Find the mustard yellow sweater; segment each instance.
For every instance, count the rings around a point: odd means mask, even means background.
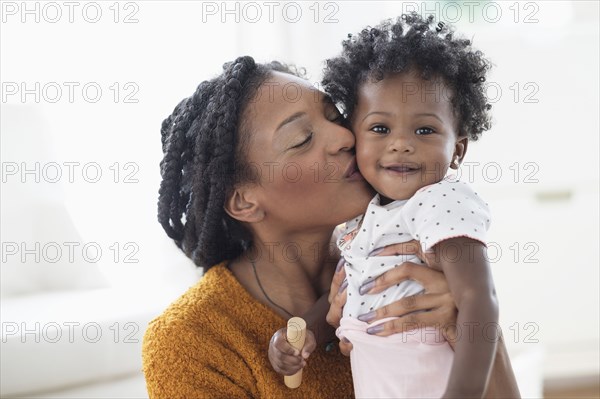
[[[270,339],[275,331],[285,326],[286,321],[270,309],[253,298],[222,263],[209,269],[199,282],[168,307],[166,311],[150,323],[144,337],[143,348],[143,365],[148,393],[151,399],[202,398],[347,398],[353,397],[350,361],[340,353],[337,346],[328,353],[321,346],[311,355],[303,372],[303,380],[301,386],[293,391],[284,385],[282,376],[277,374],[270,365],[267,353]]]

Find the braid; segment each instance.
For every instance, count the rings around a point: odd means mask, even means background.
[[[190,157],[189,144],[187,140],[186,133],[198,115],[198,107],[193,107],[195,101],[199,106],[206,98],[206,94],[203,99],[200,94],[208,92],[209,82],[203,82],[198,88],[194,96],[181,101],[170,116],[163,121],[161,131],[162,146],[164,157],[160,164],[162,178],[159,193],[158,219],[169,237],[173,238],[179,247],[183,234],[183,225],[180,219],[190,198],[190,191],[180,189],[183,175],[183,165],[188,162]]]
[[[202,193],[194,204],[196,208],[194,213],[204,217],[194,220],[195,230],[194,235],[188,235],[188,242],[198,241],[205,244],[193,253],[192,259],[198,258],[207,261],[202,263],[213,263],[223,252],[228,258],[239,254],[241,248],[226,235],[222,221],[226,214],[223,208],[229,189],[232,185],[233,169],[233,157],[236,151],[238,122],[242,105],[239,100],[242,96],[242,86],[240,82],[248,79],[257,67],[251,57],[243,57],[237,59],[234,63],[225,66],[225,71],[222,77],[222,87],[217,98],[213,99],[209,107],[214,116],[206,121],[207,129],[204,134],[197,135],[196,147],[200,169],[195,172],[194,187],[202,187]]]
[[[164,157],[160,164],[162,180],[159,191],[158,219],[165,231],[195,264],[207,269],[223,260],[237,258],[251,243],[251,237],[243,226],[225,212],[224,205],[235,184],[242,183],[248,176],[242,172],[248,167],[245,158],[246,149],[241,147],[242,116],[247,103],[272,71],[280,71],[298,75],[285,65],[275,62],[266,65],[258,64],[250,57],[245,56],[225,64],[221,75],[209,81],[202,82],[191,97],[180,102],[171,115],[164,120],[161,131],[162,146]]]

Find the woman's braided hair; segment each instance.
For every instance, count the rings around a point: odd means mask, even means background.
[[[224,65],[222,74],[211,80],[202,82],[192,96],[181,101],[170,116],[163,121],[161,130],[162,148],[164,156],[160,164],[162,180],[160,184],[158,206],[158,220],[166,232],[193,262],[206,270],[219,262],[239,256],[251,243],[251,236],[243,226],[225,212],[224,207],[227,197],[236,185],[247,181],[253,177],[246,159],[248,137],[249,133],[243,120],[244,111],[262,83],[266,81],[272,71],[284,72],[298,76],[297,72],[278,62],[257,65],[252,57],[244,56]]]
[[[387,74],[407,72],[414,69],[425,79],[440,77],[453,94],[451,103],[459,124],[459,134],[476,141],[482,132],[492,127],[489,112],[491,105],[487,103],[485,80],[491,65],[481,52],[473,49],[470,40],[455,37],[452,28],[442,22],[435,23],[433,15],[425,18],[415,13],[401,15],[396,21],[388,20],[374,27],[362,30],[358,35],[350,35],[343,43],[343,50],[340,56],[327,60],[327,66],[324,72],[323,85],[325,90],[342,109],[346,117],[351,117],[356,105],[358,89],[368,79],[380,82]]]

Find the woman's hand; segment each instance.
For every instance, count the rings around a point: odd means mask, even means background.
[[[347,299],[347,294],[346,290],[347,284],[345,270],[343,266],[344,262],[342,257],[337,264],[335,273],[331,285],[329,296],[330,307],[326,317],[328,323],[335,328],[339,327],[340,321],[342,317],[343,308]],[[347,339],[343,338],[339,343],[340,350],[344,355],[349,356],[350,352],[352,349],[352,344]]]
[[[301,352],[290,345],[286,338],[287,328],[282,328],[275,333],[272,337],[269,344],[268,357],[272,366],[277,373],[288,376],[293,375],[303,368],[306,364],[306,362],[310,355],[316,348],[316,340],[312,331],[307,329],[306,334],[305,343]]]
[[[456,323],[457,311],[446,280],[442,272],[435,270],[436,266],[434,254],[424,254],[418,242],[413,240],[408,242],[388,246],[374,256],[379,256],[399,254],[405,255],[414,254],[428,264],[429,268],[409,262],[402,263],[399,267],[394,268],[372,280],[366,282],[361,289],[363,294],[373,294],[378,293],[393,285],[409,279],[419,282],[425,288],[425,293],[407,297],[361,316],[362,320],[370,323],[388,317],[400,317],[372,328],[367,332],[381,336],[385,336],[427,326],[432,326],[440,329],[448,341],[452,346],[456,336]],[[335,327],[339,326],[343,307],[346,301],[346,292],[344,283],[345,275],[344,268],[340,267],[336,272],[332,281],[330,296],[330,308],[327,318],[328,323]],[[351,344],[340,342],[340,348],[345,355],[351,350]],[[421,310],[429,310],[426,312],[413,313]]]
[[[371,328],[366,332],[380,336],[385,336],[418,328],[429,327],[435,327],[441,330],[447,340],[452,345],[456,336],[456,326],[457,310],[445,277],[437,265],[434,254],[422,252],[421,247],[417,241],[413,240],[408,242],[387,246],[375,256],[400,254],[405,255],[415,255],[425,262],[429,267],[425,267],[411,262],[406,262],[371,280],[364,283],[360,289],[362,294],[376,294],[395,284],[408,280],[415,280],[424,287],[425,293],[406,297],[363,315],[359,315],[360,320],[370,323],[388,317],[398,317],[398,318]],[[428,312],[416,312],[426,310]]]

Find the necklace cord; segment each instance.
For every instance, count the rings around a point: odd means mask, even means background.
[[[255,277],[259,287],[261,290],[265,298],[274,306],[283,311],[291,317],[294,317],[294,315],[281,306],[274,302],[267,294],[262,285],[257,273],[256,266],[254,261],[250,261],[251,265],[252,265]]]

